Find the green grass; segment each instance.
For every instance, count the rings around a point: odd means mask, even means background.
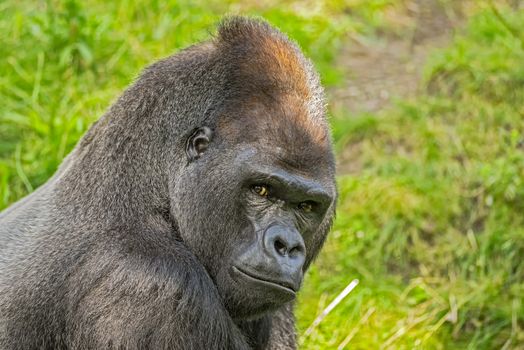
[[[323,321],[316,333],[304,341],[307,349],[336,348],[369,310],[373,311],[366,324],[362,325],[351,341],[350,348],[367,349],[384,347],[398,349],[524,349],[524,65],[524,12],[504,12],[504,18],[514,30],[510,30],[488,8],[471,19],[465,34],[457,36],[450,48],[436,52],[425,71],[428,93],[411,101],[405,101],[377,115],[340,116],[334,120],[336,148],[355,147],[360,151],[353,161],[362,164],[362,170],[339,178],[340,204],[334,230],[318,262],[311,272],[299,308],[300,327],[304,330],[319,312],[354,278],[360,278],[360,286]]]
[[[462,34],[457,35],[449,47],[433,53],[425,71],[426,93],[375,114],[350,115],[341,111],[331,118],[337,152],[352,146],[356,171],[338,178],[340,196],[337,219],[324,250],[309,273],[296,310],[300,335],[316,317],[352,279],[358,278],[361,284],[324,319],[311,335],[302,339],[304,349],[336,349],[346,336],[353,334],[348,349],[524,349],[524,13],[499,6],[500,14],[483,5]],[[358,1],[288,2],[263,6],[254,2],[182,1],[89,1],[89,6],[73,1],[37,2],[7,0],[0,4],[0,153],[0,208],[4,208],[45,182],[84,132],[147,64],[211,35],[214,25],[224,13],[244,13],[264,16],[299,42],[321,72],[323,82],[329,86],[341,81],[336,58],[351,33],[368,36],[388,30],[388,14],[393,6],[401,6],[404,1]]]

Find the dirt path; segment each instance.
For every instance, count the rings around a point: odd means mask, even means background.
[[[376,112],[388,106],[397,98],[408,98],[414,96],[422,90],[422,75],[424,66],[429,54],[433,49],[445,46],[450,42],[454,28],[458,26],[457,12],[452,16],[441,6],[438,0],[410,0],[401,13],[393,14],[401,24],[403,35],[382,34],[375,38],[350,38],[348,42],[337,61],[338,66],[342,71],[345,81],[339,86],[328,91],[333,111],[340,115],[353,115],[365,112]],[[351,173],[359,170],[358,161],[358,145],[349,144],[344,151],[339,154],[339,174]]]

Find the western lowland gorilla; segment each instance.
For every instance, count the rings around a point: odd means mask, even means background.
[[[149,66],[92,127],[65,160],[51,179],[30,195],[11,206],[0,215],[0,349],[296,349],[292,304],[305,272],[323,244],[334,214],[336,191],[334,177],[335,167],[322,90],[315,69],[294,43],[264,21],[234,16],[223,21],[213,39],[189,48]]]

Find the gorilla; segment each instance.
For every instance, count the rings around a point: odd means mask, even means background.
[[[0,349],[296,349],[293,303],[304,274],[319,251],[330,228],[335,210],[335,165],[322,88],[312,65],[286,36],[262,20],[231,16],[220,23],[217,34],[210,40],[191,47],[149,66],[83,137],[54,174],[44,185],[0,214]]]

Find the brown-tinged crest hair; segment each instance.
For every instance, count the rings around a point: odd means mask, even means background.
[[[232,58],[231,62],[232,68],[231,77],[233,81],[242,84],[242,91],[258,94],[263,93],[270,95],[289,110],[294,110],[296,113],[288,113],[288,117],[295,118],[294,123],[308,132],[315,142],[320,143],[328,142],[323,90],[320,85],[319,77],[315,71],[312,64],[302,53],[298,46],[279,31],[264,21],[239,17],[232,17],[223,21],[219,27],[217,36],[214,42],[219,51],[221,56],[225,55]]]

